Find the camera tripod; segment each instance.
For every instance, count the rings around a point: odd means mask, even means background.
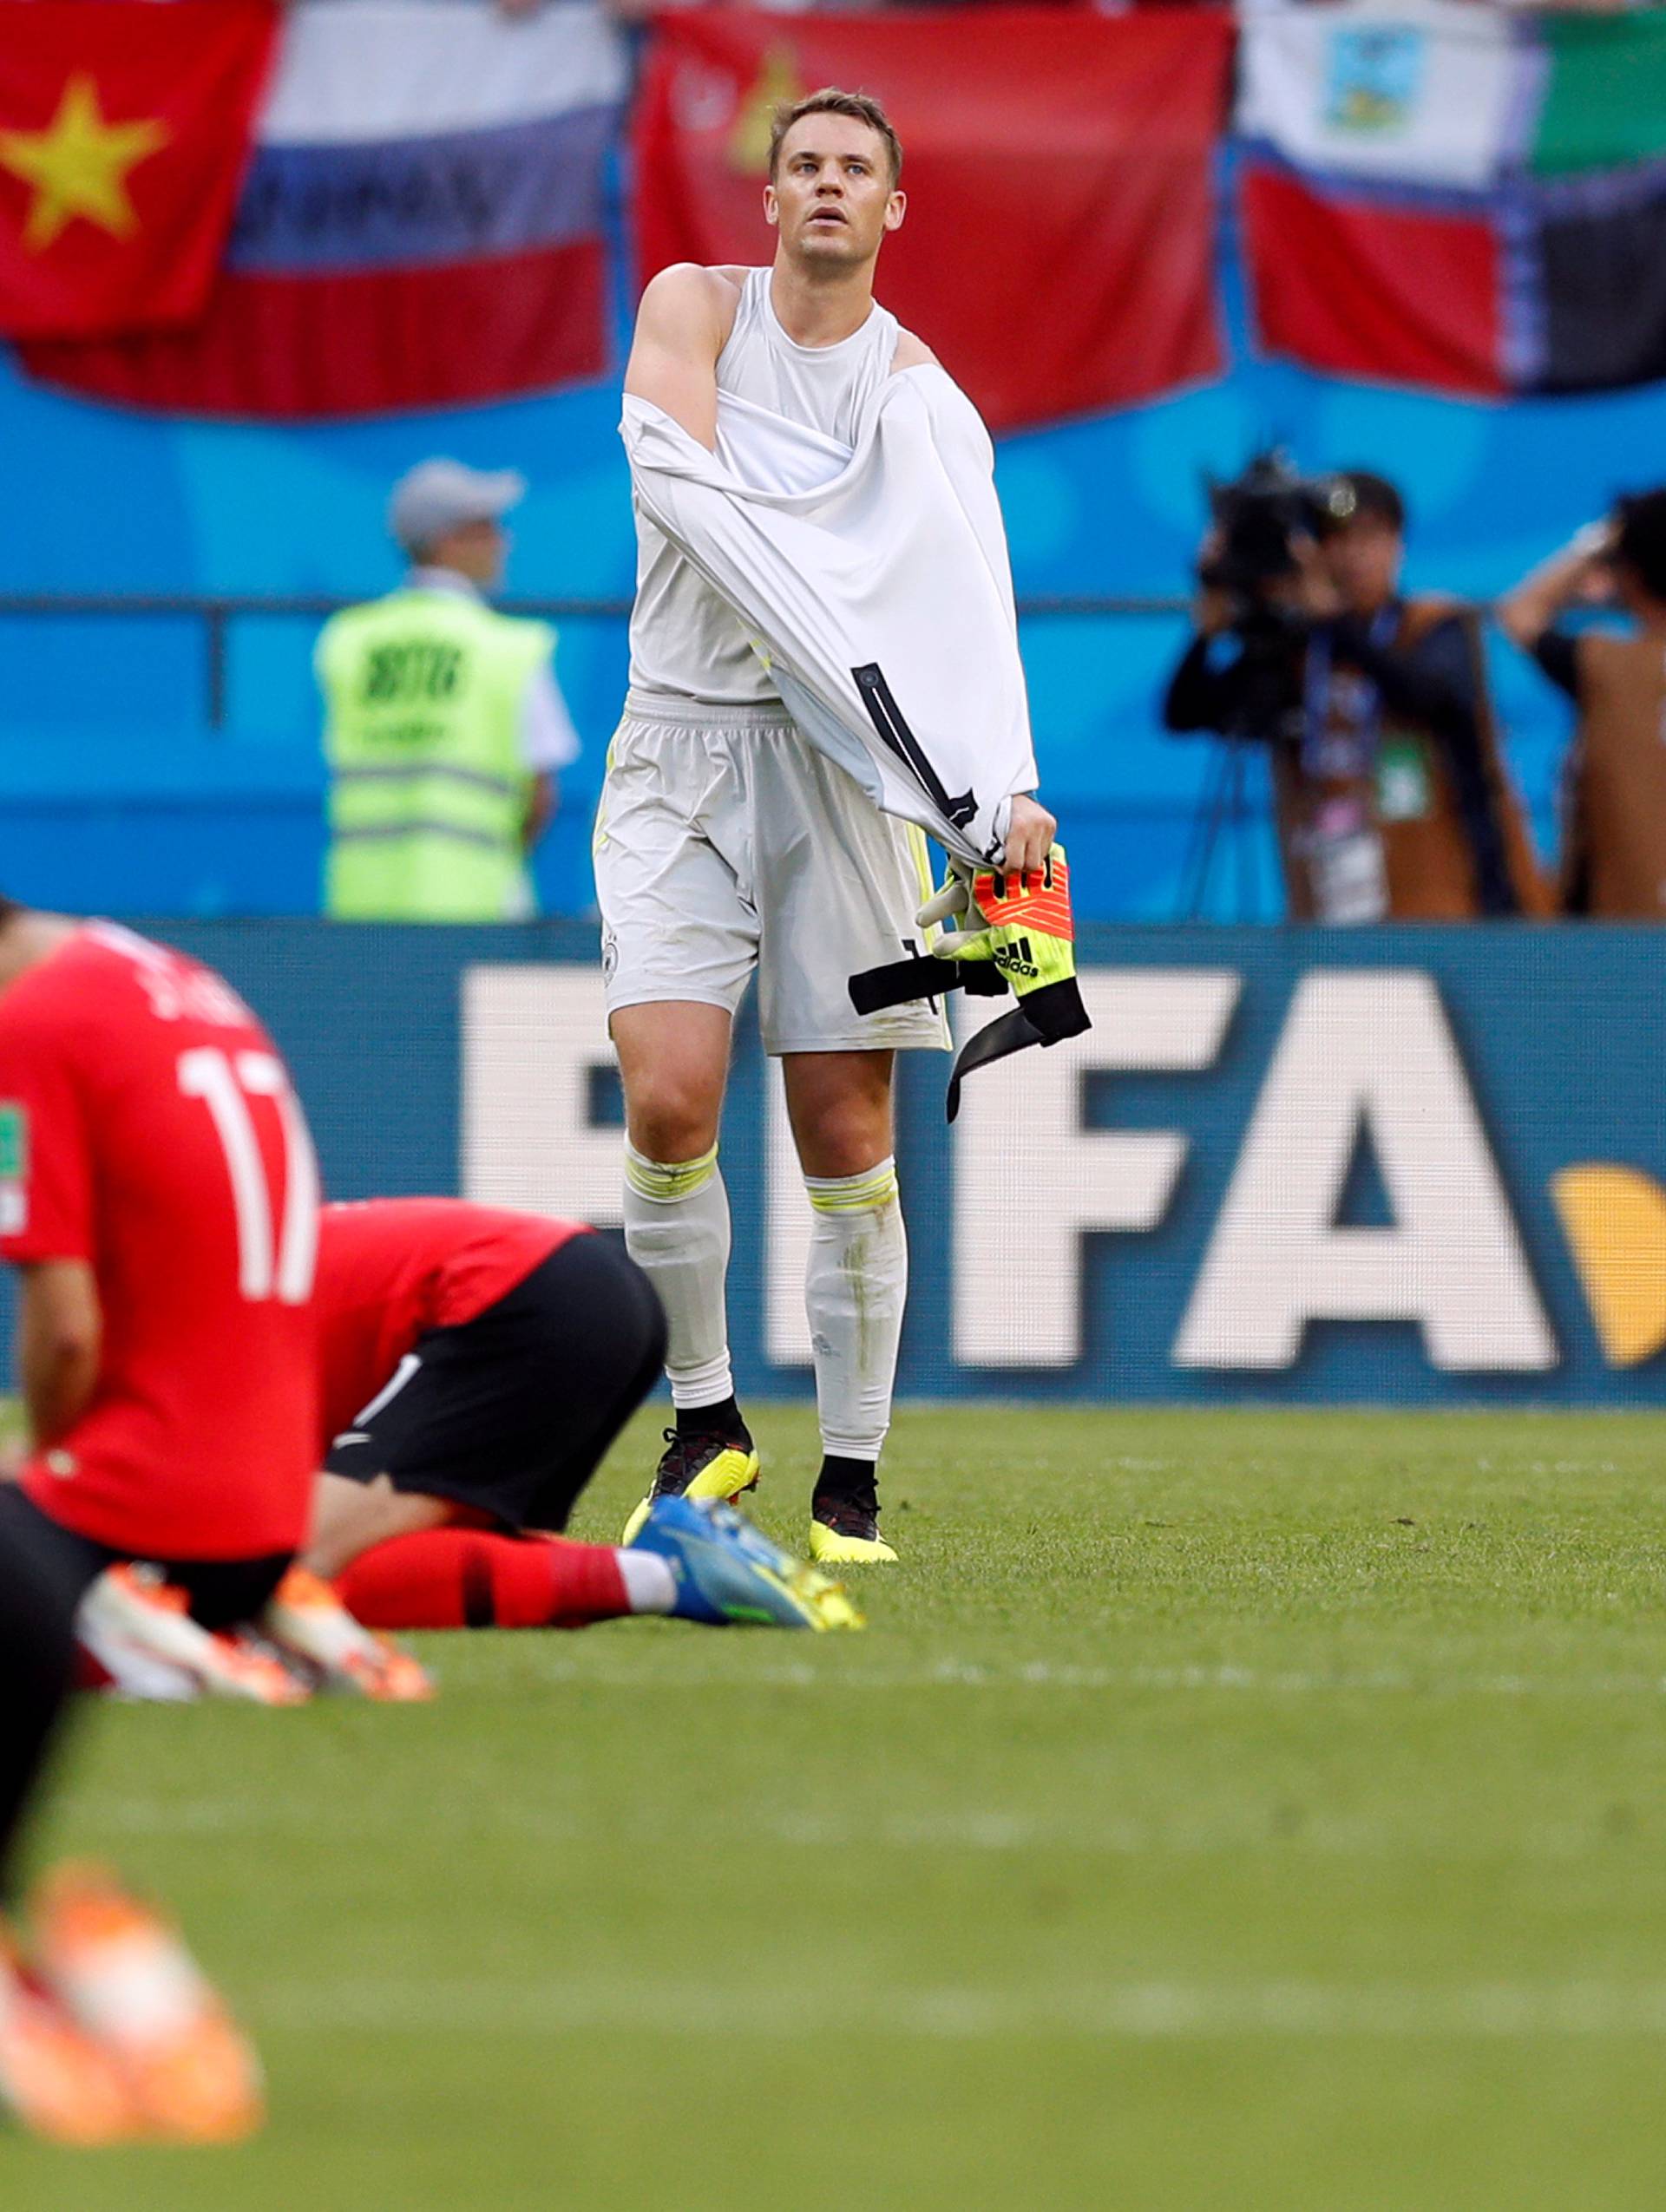
[[[1263,857],[1258,848],[1259,815],[1251,800],[1250,767],[1251,741],[1229,739],[1217,746],[1193,818],[1175,919],[1190,923],[1204,919],[1210,906],[1210,893],[1218,869],[1228,919],[1239,923],[1266,919],[1262,893]],[[1225,896],[1230,879],[1232,896]],[[1256,746],[1258,758],[1265,750]]]

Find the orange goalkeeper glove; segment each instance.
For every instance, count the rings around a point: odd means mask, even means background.
[[[851,1002],[862,1014],[964,986],[973,995],[1000,995],[1010,989],[1020,1004],[970,1037],[956,1057],[948,1091],[948,1119],[956,1118],[962,1079],[973,1070],[1033,1044],[1047,1047],[1091,1027],[1076,980],[1068,866],[1063,847],[1054,845],[1043,867],[1025,880],[992,869],[971,870],[952,861],[943,887],[916,916],[923,927],[954,920],[927,956],[882,966],[850,978]]]

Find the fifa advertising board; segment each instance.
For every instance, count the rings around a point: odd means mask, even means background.
[[[1090,1033],[974,1074],[953,1129],[943,1122],[944,1055],[903,1056],[897,1150],[910,1242],[911,1293],[899,1384],[904,1394],[1189,1403],[1666,1404],[1666,933],[1596,926],[1371,928],[1368,930],[1089,928],[1079,947]],[[621,1125],[593,933],[577,923],[450,931],[283,923],[147,925],[227,972],[269,1024],[297,1075],[333,1195],[430,1190],[619,1224]],[[788,1137],[778,1077],[742,1018],[721,1156],[736,1225],[730,1324],[744,1387],[787,1396],[810,1387],[801,1289],[810,1219]],[[973,1001],[957,1020],[1000,1010]]]

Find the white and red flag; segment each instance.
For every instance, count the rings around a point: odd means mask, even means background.
[[[604,182],[627,89],[624,37],[594,0],[563,0],[520,21],[464,0],[315,0],[287,10],[280,50],[220,265],[193,319],[174,330],[136,330],[90,343],[30,344],[24,358],[35,375],[109,401],[175,412],[273,418],[362,414],[499,398],[600,374],[609,360]],[[167,8],[110,0],[108,12],[141,20],[158,36],[187,13],[232,15],[248,0],[179,0]],[[54,12],[90,16],[99,7],[75,0]],[[16,17],[47,14],[52,0],[38,0]]]

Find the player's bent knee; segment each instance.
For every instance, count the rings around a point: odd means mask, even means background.
[[[445,1524],[450,1508],[444,1500],[418,1493],[398,1491],[385,1473],[367,1482],[325,1472],[318,1476],[315,1489],[312,1528],[303,1562],[326,1580],[334,1580],[352,1560],[380,1543]]]

